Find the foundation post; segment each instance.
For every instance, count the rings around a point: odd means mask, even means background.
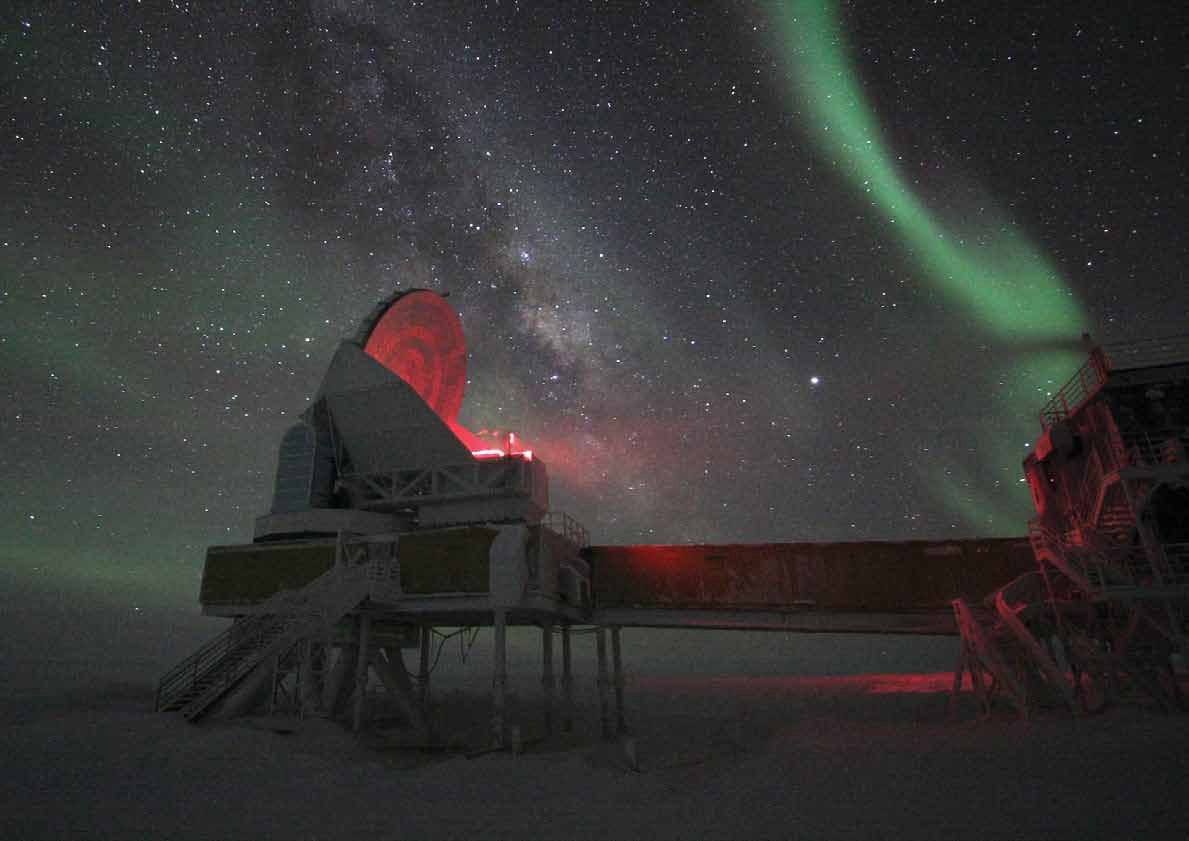
[[[498,608],[494,610],[493,693],[493,708],[492,719],[493,743],[496,748],[506,747],[505,724],[507,689],[506,640],[507,613],[505,609]]]
[[[542,645],[543,663],[542,684],[544,692],[545,712],[545,728],[547,736],[553,736],[554,718],[554,698],[555,682],[553,666],[553,623],[547,619],[542,626]]]
[[[432,637],[432,626],[419,626],[420,633],[419,646],[418,689],[419,704],[424,708],[428,697],[429,681],[429,670],[430,644]]]
[[[562,726],[565,733],[573,730],[574,709],[573,698],[573,684],[571,646],[570,627],[567,623],[563,623],[561,631],[562,643],[562,657],[563,721]]]
[[[597,685],[599,700],[601,727],[604,739],[608,739],[612,737],[609,706],[609,679],[608,674],[605,629],[600,625],[596,631],[597,673]]]
[[[355,678],[355,693],[352,725],[353,731],[357,732],[361,729],[365,708],[369,662],[370,634],[371,617],[365,613],[360,613],[358,623],[358,654]]]
[[[624,693],[625,685],[621,650],[620,627],[614,625],[611,630],[612,656],[616,719],[616,734],[621,736],[627,733],[625,714]]]

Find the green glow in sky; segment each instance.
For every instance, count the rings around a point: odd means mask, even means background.
[[[922,202],[897,166],[894,153],[883,143],[876,115],[864,97],[862,87],[847,52],[837,10],[831,0],[792,0],[772,7],[779,27],[792,90],[806,117],[804,126],[847,179],[870,197],[894,235],[923,270],[923,280],[972,317],[992,336],[1004,340],[1077,336],[1086,320],[1077,302],[1049,262],[1008,223],[995,220],[972,228],[980,219],[961,219],[962,230],[946,224]]]
[[[876,113],[866,100],[859,77],[849,56],[838,11],[832,0],[791,0],[771,4],[792,97],[803,115],[802,125],[828,160],[877,210],[886,228],[919,271],[916,279],[922,289],[939,293],[972,328],[969,343],[990,346],[1002,360],[1002,371],[968,373],[987,379],[988,392],[995,394],[993,410],[966,429],[969,445],[965,462],[920,468],[952,512],[981,533],[1020,534],[1028,511],[1027,490],[1019,483],[1022,443],[1036,437],[1036,410],[1080,362],[1068,346],[1086,329],[1087,319],[1071,290],[1044,256],[1008,221],[985,206],[946,221],[923,200],[898,166],[896,155],[883,140]]]

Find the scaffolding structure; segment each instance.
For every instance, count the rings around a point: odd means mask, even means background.
[[[992,594],[982,605],[956,599],[953,609],[961,631],[961,653],[955,677],[955,694],[969,674],[971,688],[984,711],[1001,696],[1024,716],[1041,705],[1056,704],[1077,712],[1091,712],[1124,697],[1140,696],[1169,711],[1184,706],[1176,671],[1189,651],[1189,336],[1090,348],[1087,361],[1040,411],[1041,437],[1023,464],[1037,512],[1029,524],[1029,534],[1038,569]]]
[[[508,434],[502,449],[458,424],[466,360],[457,316],[437,294],[415,289],[386,298],[337,350],[314,400],[281,441],[272,507],[256,521],[253,543],[208,548],[200,595],[204,613],[234,620],[226,630],[170,670],[159,683],[156,707],[194,721],[258,712],[336,718],[359,732],[379,713],[398,719],[415,742],[437,742],[428,705],[434,641],[492,628],[490,748],[516,748],[524,742],[520,723],[509,720],[507,627],[539,628],[545,735],[574,727],[572,634],[594,633],[600,722],[604,738],[628,735],[621,630],[634,627],[956,635],[961,639],[954,697],[967,679],[984,712],[1002,697],[1024,716],[1044,703],[1090,711],[1124,695],[1140,693],[1169,710],[1182,704],[1172,663],[1189,652],[1189,340],[1164,340],[1090,350],[1089,359],[1040,412],[1042,435],[1023,466],[1038,510],[1026,538],[887,542],[592,546],[587,529],[568,515],[550,510],[546,465]],[[557,697],[554,636],[561,638],[561,698]]]

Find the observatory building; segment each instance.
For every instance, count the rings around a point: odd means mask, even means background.
[[[604,735],[626,730],[620,629],[645,627],[956,635],[961,639],[955,695],[966,677],[984,709],[1000,696],[1024,713],[1047,698],[1081,710],[1124,688],[1140,687],[1167,707],[1180,703],[1172,658],[1186,653],[1189,571],[1189,354],[1157,342],[1144,357],[1134,349],[1099,350],[1042,412],[1042,438],[1024,465],[1039,512],[1027,538],[930,541],[619,546],[592,545],[583,526],[550,508],[547,464],[512,434],[473,433],[458,422],[466,381],[466,350],[460,319],[442,295],[414,288],[382,300],[336,351],[311,403],[281,439],[272,504],[255,522],[252,543],[208,548],[199,595],[204,613],[234,620],[230,627],[171,670],[158,685],[157,706],[193,720],[266,710],[341,718],[359,730],[378,686],[386,703],[419,738],[432,739],[427,707],[432,640],[440,628],[493,628],[491,741],[504,747],[514,731],[506,720],[506,627],[531,626],[541,629],[541,681],[546,732],[573,724],[572,628],[595,633],[598,691]],[[561,697],[555,700],[554,636],[561,641]]]
[[[497,638],[495,731],[503,738],[504,634],[508,623],[540,625],[550,664],[554,628],[561,634],[566,692],[570,672],[569,627],[590,622],[591,600],[588,567],[579,550],[588,543],[584,529],[566,515],[549,512],[547,467],[510,434],[494,441],[469,432],[458,421],[466,379],[465,345],[459,317],[441,295],[416,288],[384,299],[363,321],[356,335],[340,344],[310,406],[282,437],[271,509],[256,520],[253,544],[209,548],[199,597],[205,614],[236,619],[233,626],[166,676],[158,690],[158,708],[178,710],[191,721],[212,712],[230,716],[261,705],[294,707],[304,714],[347,715],[360,726],[369,677],[376,676],[413,724],[423,725],[418,702],[424,699],[432,627],[494,626]],[[406,646],[420,650],[420,667],[412,674],[401,657]]]
[[[959,599],[955,604],[964,648],[958,678],[968,669],[973,689],[985,709],[1000,694],[1023,714],[1040,702],[1049,701],[1087,712],[1123,695],[1139,695],[1170,711],[1184,706],[1177,669],[1189,652],[1189,336],[1094,346],[1087,339],[1089,358],[1040,411],[1041,436],[1023,464],[1037,513],[1028,526],[1037,568],[990,595],[987,611]]]

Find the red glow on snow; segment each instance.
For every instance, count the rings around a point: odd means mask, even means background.
[[[925,673],[869,673],[827,676],[775,675],[722,675],[649,677],[640,679],[641,685],[669,690],[694,689],[725,690],[740,696],[779,693],[825,695],[927,695],[948,693],[952,690],[953,675],[950,671]]]

